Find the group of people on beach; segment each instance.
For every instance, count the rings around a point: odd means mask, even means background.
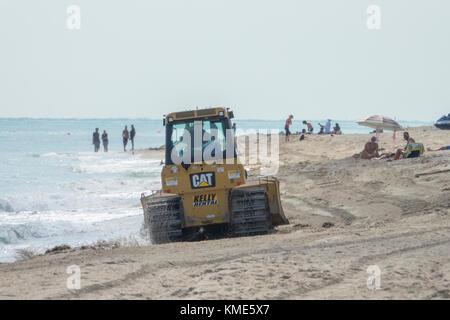
[[[404,149],[397,149],[396,153],[384,153],[380,154],[379,146],[377,142],[377,138],[375,136],[371,137],[371,140],[365,144],[363,151],[359,153],[353,155],[354,158],[368,159],[374,159],[393,158],[396,160],[403,158],[412,158],[417,157],[424,153],[423,143],[416,143],[414,139],[410,136],[408,132],[404,132],[403,136],[407,143]]]
[[[101,139],[100,141],[100,137],[99,128],[95,128],[95,132],[93,134],[92,143],[94,146],[94,152],[98,152],[100,148],[100,142],[101,140],[104,148],[104,152],[108,152],[108,145],[109,143],[108,134],[105,129],[101,135]],[[122,137],[124,150],[124,152],[128,151],[126,149],[129,139],[131,141],[132,145],[132,151],[134,151],[134,140],[136,135],[136,131],[133,124],[132,126],[131,124],[131,129],[129,132],[127,127],[126,125],[122,133]]]
[[[134,151],[134,140],[136,133],[136,129],[135,131],[134,125],[131,125],[131,129],[129,132],[127,127],[126,125],[122,133],[123,142],[124,152],[128,151],[126,149],[126,147],[129,139],[131,141],[132,145],[132,151]]]
[[[94,146],[94,151],[97,152],[99,151],[100,147],[100,137],[99,128],[95,128],[95,132],[93,134],[92,143]],[[108,152],[108,143],[109,145],[108,135],[105,129],[101,137],[102,143],[103,141],[104,152]]]
[[[331,128],[331,121],[332,120],[328,119],[325,125],[323,125],[319,123],[317,124],[320,126],[320,130],[317,134],[342,134],[341,128],[340,127],[338,123],[336,123],[332,131],[330,128]],[[285,141],[289,141],[289,136],[292,134],[290,130],[294,116],[293,115],[289,115],[289,116],[286,120],[284,130],[285,128]],[[305,120],[302,122],[306,127],[306,129],[302,129],[300,138],[298,139],[302,140],[305,138],[304,134],[313,134],[314,130],[314,128],[311,123]]]
[[[409,132],[404,132],[403,137],[406,142],[406,146],[401,149],[397,149],[396,153],[379,153],[380,150],[375,136],[371,137],[371,140],[365,144],[363,151],[359,153],[353,155],[354,158],[367,159],[367,160],[374,159],[394,158],[396,160],[411,158],[415,158],[421,156],[425,150],[423,144],[414,140],[409,134]],[[427,148],[427,151],[431,152],[438,151],[450,150],[450,145],[435,149]]]
[[[397,149],[395,153],[379,153],[380,150],[377,141],[378,140],[376,136],[371,137],[370,141],[366,143],[362,151],[353,155],[354,158],[367,159],[377,159],[392,158],[396,160],[410,158],[418,157],[423,154],[425,150],[423,144],[414,140],[409,134],[408,132],[404,132],[403,137],[407,142],[405,147],[401,149]],[[331,126],[331,121],[329,118],[326,124],[322,126],[319,122],[320,130],[318,134],[342,134],[341,128],[337,122],[332,130],[330,130]],[[289,136],[292,134],[290,130],[294,116],[290,115],[286,120],[284,130],[285,128],[285,142],[289,141]],[[304,120],[302,123],[308,128],[302,130],[299,140],[305,140],[305,134],[313,134],[314,129],[311,123]],[[450,150],[450,146],[444,146],[434,150],[428,148],[427,151],[435,151]]]

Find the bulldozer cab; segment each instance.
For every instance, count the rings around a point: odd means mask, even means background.
[[[183,199],[183,205],[185,216],[184,226],[190,226],[220,223],[227,223],[229,219],[229,207],[228,190],[245,183],[245,172],[243,166],[238,163],[234,135],[231,124],[232,112],[224,108],[212,108],[183,112],[171,113],[165,117],[164,122],[166,129],[166,142],[165,165],[162,171],[162,188],[164,193],[181,195]]]
[[[230,114],[224,108],[214,108],[192,111],[190,113],[184,112],[174,113],[167,116],[164,121],[166,128],[166,148],[165,161],[166,165],[180,164],[185,168],[195,163],[222,163],[226,159],[233,159],[237,157],[236,148],[234,144],[234,135],[232,129]]]

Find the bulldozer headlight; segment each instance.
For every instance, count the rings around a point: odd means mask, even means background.
[[[219,116],[224,116],[224,112],[222,111],[220,111],[219,114]]]
[[[173,117],[169,117],[168,120],[169,124],[171,122],[173,122]]]

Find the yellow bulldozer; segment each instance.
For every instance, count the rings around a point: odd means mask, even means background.
[[[266,177],[247,182],[247,173],[238,160],[235,135],[231,123],[233,112],[228,108],[219,107],[170,113],[163,118],[166,133],[165,152],[165,161],[161,176],[162,190],[148,195],[142,194],[141,201],[144,212],[144,226],[149,232],[152,243],[156,244],[179,241],[191,241],[223,237],[259,235],[270,233],[274,226],[290,223],[284,214],[280,199],[279,182],[275,177]]]

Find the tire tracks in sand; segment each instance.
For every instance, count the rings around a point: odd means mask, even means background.
[[[315,244],[291,243],[285,246],[275,245],[270,248],[262,249],[242,248],[241,252],[235,254],[220,256],[202,256],[194,257],[190,260],[177,261],[176,257],[168,262],[143,263],[134,271],[126,273],[119,279],[90,284],[77,291],[70,291],[64,294],[48,297],[53,299],[81,298],[102,292],[112,294],[122,288],[132,289],[136,283],[144,279],[156,283],[160,282],[160,286],[167,296],[172,294],[173,298],[180,298],[199,297],[189,294],[197,289],[201,289],[202,280],[213,275],[215,266],[232,263],[238,271],[234,273],[244,272],[249,266],[249,262],[261,260],[262,265],[269,263],[267,259],[279,259],[282,263],[277,262],[275,266],[279,268],[284,277],[289,278],[289,268],[308,259],[312,265],[319,265],[325,262],[333,266],[339,264],[340,256],[347,257],[348,267],[340,268],[338,272],[321,279],[322,273],[308,272],[309,276],[316,278],[315,282],[306,286],[287,288],[271,298],[280,299],[304,296],[331,286],[336,285],[355,276],[355,274],[364,272],[368,264],[394,256],[438,246],[450,244],[450,226],[443,226],[433,228],[367,237],[328,243],[326,238],[315,240]],[[193,276],[186,276],[190,283],[189,290],[180,290],[180,286],[165,285],[157,275],[162,271],[169,274],[185,273]],[[160,298],[157,296],[152,296],[151,292],[145,292],[136,296],[149,296],[153,298]],[[211,294],[203,298],[217,298],[217,295]]]

